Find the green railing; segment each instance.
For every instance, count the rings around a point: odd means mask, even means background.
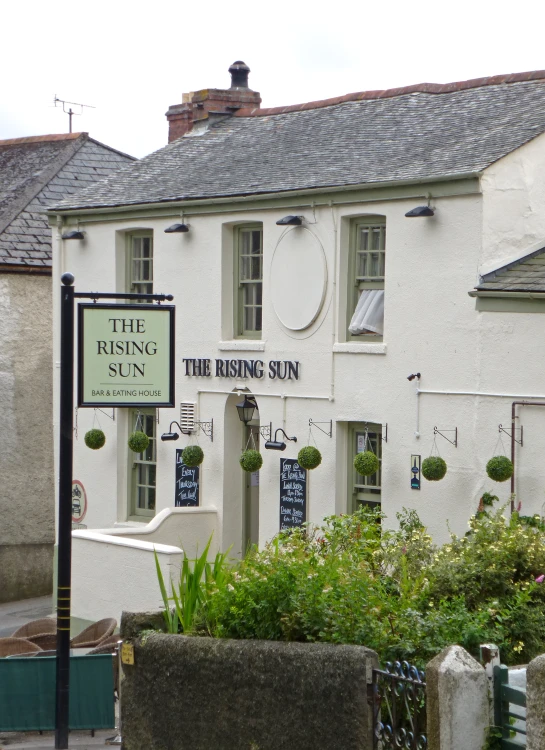
[[[526,691],[521,688],[509,685],[509,670],[505,665],[494,666],[494,723],[502,732],[501,746],[503,750],[519,750],[526,747],[526,714],[519,709],[526,709]],[[517,710],[510,710],[513,704]]]
[[[56,657],[32,657],[0,658],[0,731],[12,731],[51,730],[55,728],[55,699]],[[91,729],[111,728],[115,727],[113,670],[112,655],[98,655],[74,656],[70,658],[70,702],[69,723],[70,729]]]

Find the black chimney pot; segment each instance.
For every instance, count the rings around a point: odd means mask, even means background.
[[[231,76],[231,88],[248,88],[248,76],[250,69],[244,62],[239,60],[234,62],[229,69]]]

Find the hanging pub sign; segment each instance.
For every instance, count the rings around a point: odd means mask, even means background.
[[[176,472],[175,495],[175,507],[195,507],[199,505],[199,478],[200,466],[189,467],[184,464],[182,458],[183,449],[176,449]]]
[[[143,406],[174,407],[174,306],[143,304],[131,305],[95,304],[79,303],[78,308],[78,407],[116,406],[121,407]]]
[[[302,526],[306,521],[307,510],[306,506],[307,494],[307,471],[300,466],[296,459],[280,458],[280,531]]]

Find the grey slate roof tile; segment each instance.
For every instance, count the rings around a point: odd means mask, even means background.
[[[103,174],[109,174],[123,164],[132,163],[132,158],[88,138],[87,134],[74,134],[70,136],[50,136],[0,141],[0,264],[18,265],[51,266],[52,255],[51,233],[46,214],[47,207],[97,179],[97,171],[93,166],[99,159]]]
[[[545,246],[516,261],[503,266],[482,276],[479,285],[474,288],[478,291],[501,292],[526,292],[545,293]]]
[[[59,204],[58,208],[99,207],[191,199],[247,195],[409,180],[432,180],[442,177],[479,172],[545,130],[545,79],[488,85],[443,93],[407,93],[387,98],[370,98],[319,107],[259,116],[236,116],[216,122],[202,135],[185,136]]]

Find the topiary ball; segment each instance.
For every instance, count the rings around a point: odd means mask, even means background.
[[[253,472],[257,471],[261,468],[263,461],[262,457],[259,451],[251,449],[243,452],[240,458],[240,464],[243,470],[247,472]]]
[[[128,445],[131,450],[136,453],[141,453],[146,450],[149,444],[149,438],[146,434],[141,431],[133,431],[129,437],[128,441]]]
[[[182,455],[182,460],[184,464],[188,467],[195,467],[201,464],[203,460],[204,456],[203,451],[200,446],[196,445],[189,445],[183,450]]]
[[[306,446],[301,449],[298,454],[298,464],[304,469],[311,470],[319,466],[322,460],[322,456],[319,450],[313,446]]]
[[[354,459],[354,466],[359,475],[365,476],[369,476],[375,473],[379,468],[379,461],[376,455],[371,451],[365,451],[357,454]]]
[[[91,429],[85,434],[84,439],[86,446],[93,450],[97,450],[103,447],[106,441],[106,437],[103,431],[99,429]]]
[[[502,482],[508,480],[513,475],[514,469],[513,464],[510,459],[505,456],[495,456],[488,461],[486,469],[488,475],[493,481]]]
[[[447,472],[447,464],[440,456],[431,456],[423,460],[422,465],[422,473],[425,479],[429,481],[438,481],[442,479]]]

